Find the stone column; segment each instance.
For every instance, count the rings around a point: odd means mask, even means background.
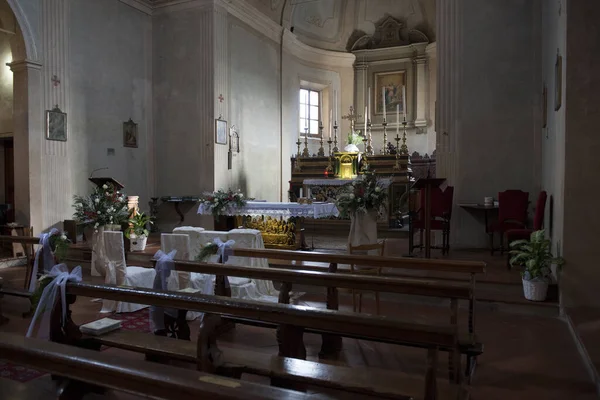
[[[427,124],[427,114],[428,84],[427,73],[426,69],[427,65],[427,58],[424,56],[419,56],[412,61],[415,67],[416,75],[416,86],[413,93],[416,93],[416,113],[413,114],[415,119],[415,127],[425,127]]]
[[[15,221],[21,224],[34,227],[34,232],[39,233],[42,228],[42,148],[42,142],[44,135],[44,126],[41,99],[42,95],[41,80],[41,64],[30,60],[18,60],[8,64],[13,73],[14,89],[14,109],[13,113],[14,127],[14,168],[15,190]]]

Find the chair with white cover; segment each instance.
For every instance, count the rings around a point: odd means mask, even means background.
[[[106,268],[105,283],[120,286],[125,286],[147,288],[152,288],[156,274],[154,269],[134,266],[128,267],[125,260],[125,250],[122,231],[103,231],[104,250],[106,259]],[[147,305],[103,300],[102,313],[113,312],[121,313],[124,312],[133,312],[148,307]]]
[[[173,229],[173,234],[187,234],[190,238],[190,260],[195,260],[199,253],[202,247],[201,244],[200,233],[206,230],[200,227],[186,226],[181,227],[177,227]]]
[[[169,254],[172,250],[177,250],[173,260],[190,261],[190,237],[185,234],[175,234],[161,233],[161,249],[165,254]],[[190,276],[190,272],[180,271],[174,271],[177,273],[171,273],[171,274],[168,280],[168,290],[175,291],[189,287]]]

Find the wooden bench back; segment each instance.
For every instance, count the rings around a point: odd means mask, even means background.
[[[129,358],[122,358],[109,354],[0,332],[0,354],[2,359],[54,374],[63,377],[107,388],[119,390],[146,397],[170,399],[195,400],[203,398],[210,399],[231,400],[252,399],[293,400],[324,399],[325,397],[309,395],[254,383],[221,377],[186,369],[172,367]]]

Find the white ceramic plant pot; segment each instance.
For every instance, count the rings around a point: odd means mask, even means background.
[[[138,236],[140,237],[134,236],[136,237],[132,236],[130,238],[130,250],[133,251],[144,251],[146,246],[147,241],[147,237],[145,236]]]
[[[535,281],[527,280],[523,279],[522,281],[523,285],[524,295],[527,300],[534,301],[545,301],[547,294],[548,286],[548,282],[539,281]]]

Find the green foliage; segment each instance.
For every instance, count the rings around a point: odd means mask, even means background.
[[[203,246],[200,252],[196,258],[197,261],[205,262],[210,256],[217,254],[219,248],[217,244],[211,243],[207,243],[207,244]]]
[[[226,191],[221,189],[211,193],[206,193],[199,201],[207,207],[209,207],[213,216],[218,220],[219,216],[224,215],[233,208],[242,208],[247,204],[247,200],[242,193],[238,190],[234,192],[230,188]]]
[[[42,293],[45,288],[54,278],[45,274],[38,279],[38,285],[36,289],[32,294],[31,299],[31,309],[34,310],[36,309],[38,305],[41,298]]]
[[[351,132],[348,136],[348,144],[353,144],[358,146],[358,145],[362,144],[363,137],[360,135],[361,131],[354,131],[356,132]]]
[[[66,232],[63,233],[51,235],[49,238],[50,246],[53,253],[59,263],[65,261],[71,242],[68,238]]]
[[[108,183],[100,187],[96,187],[92,193],[88,197],[74,195],[74,202],[73,207],[75,208],[74,219],[87,225],[92,225],[96,228],[99,226],[110,224],[120,225],[127,221],[129,215],[129,211],[127,207],[127,196],[119,191],[112,184]]]
[[[342,187],[336,199],[336,205],[342,218],[346,218],[351,215],[357,212],[365,212],[373,210],[379,212],[385,210],[388,195],[388,191],[383,182],[377,179],[375,172],[367,170],[355,181]]]
[[[510,266],[518,265],[523,268],[522,275],[524,280],[534,280],[549,281],[551,274],[550,265],[555,264],[560,267],[565,263],[563,257],[554,257],[551,252],[551,241],[545,237],[545,230],[540,230],[532,233],[529,240],[518,240],[510,243],[511,250],[510,253],[512,256],[510,262]]]
[[[133,234],[137,237],[148,237],[149,233],[147,226],[153,224],[153,220],[151,216],[148,216],[143,213],[137,213],[128,220],[130,227],[126,230],[125,235],[129,239]],[[133,209],[131,213],[133,214]]]

